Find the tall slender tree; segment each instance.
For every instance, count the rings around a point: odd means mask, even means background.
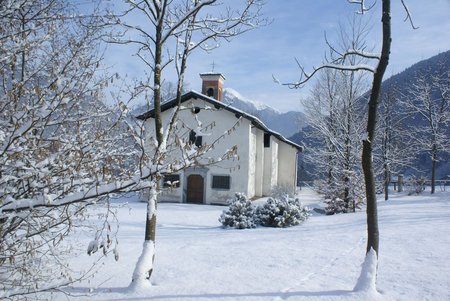
[[[364,175],[366,200],[367,204],[366,210],[367,220],[367,244],[366,248],[367,258],[367,262],[373,262],[373,252],[378,258],[379,246],[379,239],[378,216],[376,197],[376,186],[373,162],[373,152],[376,135],[377,114],[382,82],[389,61],[392,38],[391,25],[391,0],[382,0],[380,13],[381,17],[381,49],[379,53],[368,53],[364,48],[360,49],[348,49],[342,53],[335,59],[314,69],[311,73],[307,73],[303,67],[299,64],[301,74],[300,78],[297,82],[284,84],[291,88],[300,88],[314,76],[318,72],[323,69],[333,69],[347,71],[368,71],[373,75],[367,110],[367,118],[366,133],[362,140],[362,167]],[[367,64],[354,66],[346,64],[346,59],[351,56],[364,58],[375,61],[373,65]],[[365,0],[348,0],[348,2],[359,6],[359,13],[362,15],[375,6],[368,7]],[[400,0],[407,14],[407,18],[413,27],[411,16],[404,0]],[[373,272],[373,281],[365,281],[374,285],[376,282],[376,268]],[[330,51],[335,51],[332,46]],[[366,278],[371,277],[365,274]]]
[[[153,184],[151,188],[148,201],[143,251],[138,261],[131,283],[132,287],[143,286],[148,286],[153,269],[155,254],[156,213],[159,177],[161,173],[161,159],[165,157],[168,142],[173,134],[174,126],[177,119],[179,106],[175,111],[166,125],[163,124],[161,113],[161,86],[164,80],[164,71],[174,63],[177,76],[177,102],[180,104],[184,82],[184,75],[187,67],[189,55],[198,48],[209,51],[217,47],[220,39],[228,39],[244,33],[261,25],[260,9],[263,3],[261,0],[251,0],[239,2],[237,9],[225,7],[217,0],[188,0],[172,1],[166,0],[158,1],[125,1],[129,8],[124,14],[125,17],[136,16],[146,24],[133,24],[127,19],[118,21],[131,35],[112,41],[116,43],[138,45],[137,55],[150,71],[150,76],[140,85],[139,89],[150,89],[152,93],[152,105],[154,112],[155,132],[150,134],[156,139],[155,149],[145,151],[149,157]]]
[[[320,137],[325,147],[315,147],[312,155],[307,157],[313,160],[316,166],[321,166],[326,173],[326,184],[320,187],[325,187],[327,200],[327,212],[331,214],[341,212],[354,212],[356,208],[363,200],[362,189],[361,165],[358,157],[360,153],[359,142],[363,132],[363,121],[359,112],[363,109],[364,103],[360,98],[367,89],[367,77],[365,73],[354,71],[332,70],[327,69],[321,72],[319,81],[313,91],[311,99],[304,100],[303,105],[307,110],[311,125],[316,131],[316,139]],[[340,25],[338,47],[331,54],[332,61],[337,52],[342,52],[348,49],[364,48],[364,37],[368,34],[365,27],[358,19],[354,18],[349,21],[349,30]],[[364,58],[350,56],[346,60],[348,65],[354,66],[366,63]]]

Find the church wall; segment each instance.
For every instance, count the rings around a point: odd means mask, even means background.
[[[179,136],[188,139],[190,130],[193,129],[199,132],[201,127],[203,132],[202,143],[208,145],[215,143],[213,148],[200,158],[198,158],[198,162],[202,164],[207,171],[204,180],[205,189],[204,194],[204,203],[219,203],[226,204],[227,200],[233,197],[236,192],[248,193],[249,153],[250,125],[250,121],[244,118],[239,119],[232,113],[224,109],[217,110],[208,103],[198,99],[184,102],[179,113],[179,120],[184,120],[177,123],[176,132]],[[181,201],[185,200],[183,196],[187,193],[184,188],[186,179],[184,172],[180,172],[180,188],[175,189],[164,194],[160,197],[165,200]],[[225,176],[230,175],[230,189],[212,189],[212,176]],[[209,164],[212,160],[217,161],[226,151],[237,145],[237,156],[214,164]],[[146,121],[146,126],[148,134],[146,141],[148,142],[154,140],[154,119],[151,118]],[[174,150],[169,152],[167,162],[172,162],[181,157],[181,152],[175,148]],[[173,111],[170,109],[163,112],[163,124],[166,125]],[[201,110],[196,114],[193,113],[193,108],[198,108]]]
[[[278,167],[278,185],[291,188],[293,193],[296,186],[297,172],[297,149],[292,146],[285,143],[280,143],[279,148],[278,155],[280,159],[277,161],[279,162]]]

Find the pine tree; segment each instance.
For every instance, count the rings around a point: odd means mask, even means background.
[[[255,209],[252,205],[251,201],[248,200],[244,194],[240,193],[236,193],[235,198],[231,200],[228,209],[224,210],[220,216],[219,220],[224,227],[230,227],[238,229],[252,228],[256,228],[255,217]]]

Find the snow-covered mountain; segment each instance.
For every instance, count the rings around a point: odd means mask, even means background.
[[[289,137],[300,131],[306,124],[306,120],[305,115],[301,112],[295,111],[291,111],[283,113],[267,105],[257,101],[247,99],[234,89],[226,88],[224,91],[224,102],[234,107],[252,115],[260,119],[267,126],[274,131],[278,132],[284,136]]]

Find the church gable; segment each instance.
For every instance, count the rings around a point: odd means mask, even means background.
[[[197,106],[197,109],[206,109],[212,112],[216,112],[227,111],[234,115],[237,119],[241,117],[248,120],[254,126],[264,131],[269,135],[273,135],[279,140],[284,142],[296,148],[300,153],[303,149],[301,146],[287,139],[280,134],[271,130],[261,121],[258,118],[251,115],[224,103],[202,94],[195,91],[191,91],[182,95],[180,105],[184,109],[189,108],[196,109],[189,106],[190,102],[200,100],[206,105],[202,106]],[[176,98],[161,105],[161,111],[163,112],[169,109],[177,106]],[[154,118],[154,109],[147,112],[137,117],[138,119],[145,120],[149,118]]]

